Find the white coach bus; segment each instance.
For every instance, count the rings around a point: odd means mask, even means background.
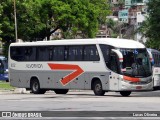
[[[17,87],[30,89],[35,94],[44,94],[48,90],[54,90],[56,94],[66,94],[70,89],[93,90],[96,95],[104,95],[108,91],[112,91],[119,92],[123,96],[129,96],[132,91],[147,91],[153,89],[152,72],[151,70],[150,55],[144,45],[138,42],[131,40],[108,38],[98,38],[94,39],[84,39],[45,41],[37,42],[15,43],[11,43],[9,50],[9,76],[11,85]],[[144,61],[141,63],[139,62]]]
[[[154,49],[148,48],[147,49],[150,53],[151,51],[151,53],[153,57],[152,66],[153,78],[154,90],[160,90],[160,51]]]

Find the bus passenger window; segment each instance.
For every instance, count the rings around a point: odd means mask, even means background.
[[[83,56],[82,51],[83,51],[83,47],[81,46],[69,46],[68,53],[68,60],[71,61],[82,61]]]
[[[37,60],[40,61],[48,61],[49,59],[49,55],[47,47],[41,47],[41,46],[37,48]]]
[[[36,48],[32,47],[25,47],[24,53],[25,55],[25,61],[35,61],[36,59]]]
[[[16,61],[23,61],[24,59],[24,47],[11,47],[10,50],[11,48],[10,52],[11,50],[11,58]]]
[[[100,45],[100,46],[103,56],[104,59],[106,64],[108,64],[110,56],[110,51],[109,46],[105,45]]]
[[[52,60],[55,61],[64,61],[65,59],[65,47],[63,46],[55,46],[53,50],[53,56]]]
[[[99,61],[100,60],[99,56],[98,51],[95,45],[88,45],[90,46],[85,46],[84,49],[84,60],[87,61]]]

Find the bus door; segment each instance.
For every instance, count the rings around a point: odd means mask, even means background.
[[[120,68],[120,63],[122,62],[123,58],[122,53],[121,55],[120,51],[112,49],[112,51],[110,57],[110,65],[108,67],[111,71],[112,69],[111,75],[109,77],[109,89],[112,90],[118,90],[119,88],[119,84],[120,76],[119,78]]]

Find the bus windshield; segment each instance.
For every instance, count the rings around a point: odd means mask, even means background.
[[[151,75],[152,74],[150,61],[149,60],[149,56],[146,49],[127,49],[121,48],[120,51],[122,53],[123,57],[123,62],[121,64],[121,74],[128,76],[135,77],[147,77]]]

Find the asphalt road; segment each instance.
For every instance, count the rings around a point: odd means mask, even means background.
[[[103,96],[95,96],[92,91],[69,91],[68,94],[64,95],[58,95],[53,92],[54,91],[50,91],[43,95],[38,95],[27,93],[28,94],[12,93],[5,93],[5,92],[0,94],[0,111],[160,111],[160,91],[148,92],[136,92],[132,93],[129,97],[123,97],[118,93],[112,92],[108,92]]]

